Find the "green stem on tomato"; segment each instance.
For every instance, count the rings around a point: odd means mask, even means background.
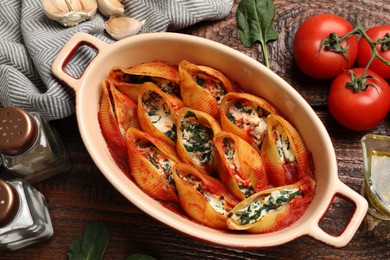
[[[375,57],[377,58],[389,66],[390,66],[390,61],[388,61],[382,57],[379,53],[376,48],[376,45],[380,44],[382,45],[383,44],[390,43],[390,39],[380,39],[374,42],[370,39],[370,38],[366,33],[364,29],[361,25],[359,21],[358,20],[356,28],[357,27],[359,27],[359,31],[358,32],[369,44],[371,48],[373,53],[372,56],[369,61],[368,66],[372,63],[372,61]]]
[[[327,50],[333,51],[337,53],[341,53],[345,56],[348,62],[348,57],[346,54],[346,49],[349,48],[338,47],[342,49],[338,49],[334,46],[341,46],[341,42],[356,34],[359,34],[367,41],[371,48],[372,54],[360,77],[352,80],[355,81],[364,82],[365,75],[371,64],[374,59],[377,58],[384,63],[390,67],[390,61],[386,60],[381,56],[376,48],[376,45],[381,44],[381,45],[385,44],[390,43],[390,37],[386,38],[380,39],[374,42],[370,38],[366,33],[365,30],[358,20],[354,29],[348,33],[340,37],[335,36],[335,33],[331,33],[328,38],[324,39],[321,44],[320,51],[324,45]],[[336,42],[333,41],[336,40]]]
[[[346,39],[356,34],[357,33],[361,34],[360,33],[362,29],[363,31],[365,30],[361,27],[360,22],[358,22],[356,27],[350,32],[340,37],[339,36],[339,41],[341,42]]]

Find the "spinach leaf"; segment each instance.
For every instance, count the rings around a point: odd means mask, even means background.
[[[278,31],[273,27],[272,23],[275,13],[275,8],[274,4],[272,0],[242,0],[239,4],[237,10],[236,15],[238,30],[239,37],[241,42],[244,46],[248,48],[252,46],[256,41],[260,41],[260,46],[262,49],[265,66],[269,67],[268,55],[266,43],[270,40],[277,40],[279,35]]]
[[[126,259],[129,260],[154,260],[157,259],[153,257],[148,255],[138,253],[134,253],[136,254],[133,254]]]
[[[109,239],[109,233],[108,229],[104,223],[97,222],[99,223],[90,224],[86,226],[83,232],[80,237],[76,238],[71,244],[68,250],[68,254],[69,260],[98,260],[103,258]]]

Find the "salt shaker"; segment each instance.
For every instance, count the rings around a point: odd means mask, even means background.
[[[33,112],[29,112],[17,107],[5,107],[0,109],[0,148],[1,158],[6,169],[20,177],[32,183],[38,182],[60,173],[69,171],[71,166],[69,162],[69,157],[63,144],[54,131],[43,117],[39,113]]]
[[[16,250],[33,244],[47,240],[53,236],[53,230],[51,220],[45,199],[43,195],[26,181],[22,179],[16,179],[9,181],[0,180],[0,249]]]

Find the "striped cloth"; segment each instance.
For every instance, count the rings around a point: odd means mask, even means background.
[[[29,111],[35,111],[40,113],[49,120],[58,119],[71,115],[74,111],[74,92],[59,82],[51,73],[51,66],[57,54],[67,41],[77,32],[86,32],[108,43],[114,42],[104,31],[104,22],[106,18],[97,13],[92,20],[81,23],[74,27],[65,27],[58,23],[47,18],[41,9],[41,0],[0,0],[0,107],[7,106],[19,106]],[[205,20],[214,20],[223,19],[231,10],[234,0],[124,0],[125,11],[123,15],[146,21],[141,33],[178,30]],[[71,61],[67,67],[67,72],[72,75],[77,76],[81,75],[90,58],[95,55],[90,49],[84,50],[80,48],[83,53],[76,55],[77,59]]]

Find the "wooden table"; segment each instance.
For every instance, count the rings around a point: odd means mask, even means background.
[[[246,251],[215,246],[194,240],[175,231],[145,214],[133,205],[117,192],[99,171],[85,149],[79,134],[75,116],[52,122],[60,132],[71,156],[72,170],[67,174],[56,177],[36,185],[37,189],[45,195],[49,203],[55,234],[52,239],[44,243],[13,252],[0,252],[0,259],[66,259],[69,246],[73,240],[80,235],[86,224],[102,221],[108,226],[110,233],[110,240],[104,259],[125,259],[133,253],[145,253],[160,259],[202,259],[206,258],[229,259],[257,259],[261,258],[300,259],[390,259],[390,222],[382,222],[371,232],[367,231],[367,221],[363,223],[350,243],[344,248],[336,249],[321,243],[310,237],[302,237],[283,245],[271,248]],[[331,81],[320,81],[312,79],[302,74],[293,61],[292,41],[298,26],[311,15],[319,13],[335,13],[344,17],[354,24],[357,18],[367,28],[388,22],[390,10],[390,2],[386,0],[313,1],[309,0],[275,0],[276,14],[274,22],[280,33],[279,39],[270,46],[271,68],[299,91],[302,96],[310,103],[326,127],[333,142],[337,158],[340,179],[354,190],[359,191],[363,176],[363,165],[360,138],[367,133],[390,135],[390,121],[389,115],[378,127],[366,132],[353,132],[345,129],[336,123],[329,113],[327,107],[327,92]],[[257,60],[262,59],[257,47],[248,49],[242,46],[238,38],[235,15],[238,3],[236,0],[231,13],[224,19],[220,21],[202,23],[187,29],[182,32],[214,40],[238,50]],[[354,209],[353,205],[337,196],[321,223],[322,228],[332,234],[338,234],[345,225]]]

